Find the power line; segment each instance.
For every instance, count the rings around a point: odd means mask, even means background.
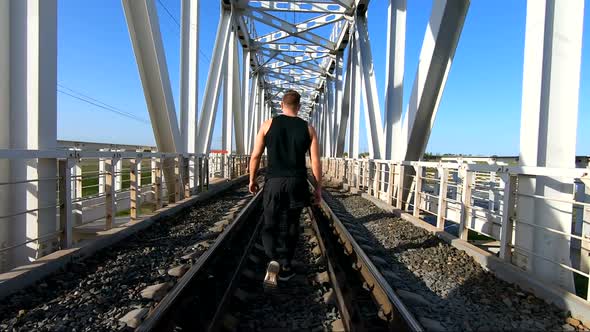
[[[158,0],[158,2],[163,8],[170,18],[174,21],[177,26],[177,27],[180,31],[180,24],[179,22],[167,7],[161,0]],[[210,57],[208,56],[199,48],[199,51],[201,55],[205,57],[208,62],[210,63],[211,61]],[[180,35],[179,31],[178,33],[177,31],[178,35]]]
[[[160,4],[168,14],[172,20],[176,23],[179,28],[180,28],[180,23],[178,21],[172,14],[167,7],[163,4],[161,0],[158,0],[158,1]]]
[[[101,109],[114,113],[146,124],[150,124],[150,122],[145,119],[128,112],[126,112],[115,107],[109,105],[101,101],[83,94],[70,88],[64,86],[58,83],[59,88],[56,90],[59,92],[70,97],[84,102],[92,105]],[[62,89],[64,89],[71,91],[69,92]]]

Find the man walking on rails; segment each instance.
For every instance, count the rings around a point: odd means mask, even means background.
[[[317,184],[314,196],[315,203],[321,199],[321,167],[318,140],[315,129],[302,119],[297,117],[300,107],[300,94],[293,90],[288,90],[283,96],[281,106],[283,114],[265,121],[258,132],[253,150],[251,154],[249,192],[256,193],[259,189],[256,179],[256,175],[264,149],[267,148],[268,164],[263,195],[264,216],[264,223],[261,231],[262,239],[266,254],[270,260],[264,280],[264,287],[277,287],[278,280],[287,281],[296,275],[292,265],[292,261],[299,234],[299,220],[303,208],[309,204],[309,192],[307,183],[306,152],[310,152],[312,171]]]

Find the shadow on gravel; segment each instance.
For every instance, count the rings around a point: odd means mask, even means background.
[[[207,229],[230,208],[215,202],[219,199],[211,199],[190,207],[175,215],[164,219],[112,246],[101,250],[86,259],[69,263],[65,267],[32,285],[0,300],[0,330],[72,330],[84,326],[92,330],[109,329],[107,322],[113,322],[111,328],[116,328],[120,325],[117,319],[135,306],[149,306],[151,302],[140,297],[140,290],[151,284],[170,281],[175,279],[166,273],[170,266],[186,250],[187,246],[197,242],[207,235]],[[244,196],[230,194],[221,197],[236,200]]]
[[[378,266],[381,272],[392,287],[402,298],[410,310],[423,325],[429,319],[438,320],[436,314],[431,314],[428,309],[433,303],[437,303],[443,301],[437,294],[429,290],[427,286],[422,279],[413,273],[401,262],[396,257],[397,253],[420,247],[424,245],[433,246],[437,245],[438,239],[425,239],[424,243],[409,243],[401,244],[393,248],[385,248],[380,242],[365,226],[366,222],[384,219],[391,219],[396,218],[393,214],[382,212],[372,214],[356,219],[340,201],[349,195],[331,192],[332,202],[336,208],[340,209],[345,217],[349,218],[360,232],[364,238],[368,240],[374,252],[366,252],[369,257],[376,256],[386,260],[388,266]],[[443,326],[432,327],[426,330],[444,330]]]
[[[401,220],[391,213],[387,213],[358,196],[352,199],[349,193],[330,192],[334,206],[342,212],[351,221],[349,229],[354,229],[356,233],[365,238],[374,252],[366,251],[370,258],[377,256],[388,263],[380,265],[378,258],[373,260],[392,287],[398,294],[412,313],[419,319],[427,331],[447,330],[452,331],[521,331],[564,330],[566,314],[554,305],[549,304],[514,285],[504,282],[485,270],[464,252],[454,248],[426,231]]]

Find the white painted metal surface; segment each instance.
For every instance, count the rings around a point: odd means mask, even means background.
[[[404,116],[402,131],[405,142],[402,148],[404,160],[420,160],[425,151],[445,85],[459,39],[470,2],[469,0],[452,1],[448,0],[433,1],[432,12],[424,38],[420,55],[420,60],[414,82],[407,110]],[[447,32],[445,34],[439,33],[441,31]]]
[[[7,126],[1,135],[0,148],[27,149],[55,149],[57,144],[57,104],[56,95],[57,73],[57,4],[55,0],[44,1],[38,0],[29,1],[0,1],[1,14],[0,33],[0,65],[0,77],[0,109],[0,126]],[[8,236],[0,238],[0,242],[9,245],[55,232],[57,225],[55,209],[56,205],[55,182],[47,181],[35,181],[28,183],[20,183],[7,186],[10,194],[4,197],[0,209],[0,213],[15,214],[15,211],[31,211],[28,213],[15,215],[3,230]],[[9,182],[54,177],[57,169],[56,160],[38,159],[5,161],[0,166],[1,178]],[[8,267],[29,262],[53,250],[53,243],[45,241],[35,241],[17,249],[13,255],[4,261]]]
[[[522,166],[575,167],[575,153],[583,23],[584,1],[565,2],[548,0],[528,3],[525,48],[525,61],[523,79],[523,89],[520,162]],[[573,277],[570,272],[561,270],[555,274],[554,265],[542,258],[528,254],[528,250],[570,266],[570,239],[559,234],[548,234],[528,226],[520,227],[515,243],[523,250],[517,248],[515,258],[520,265],[547,281],[557,284],[571,292],[574,288]],[[569,234],[572,227],[572,203],[539,200],[529,197],[519,208],[524,221],[544,227],[550,227]],[[522,179],[523,189],[527,189],[527,193],[561,199],[567,199],[573,192],[573,179],[549,177],[538,177],[534,179]]]
[[[402,146],[401,141],[401,127],[403,100],[403,83],[405,59],[406,17],[406,9],[407,5],[406,0],[390,0],[388,11],[387,48],[387,61],[386,76],[385,99],[385,158],[392,160],[398,161],[402,160],[400,148]]]
[[[188,153],[195,153],[198,121],[199,67],[199,8],[200,4],[199,0],[182,0],[181,5],[181,64],[180,75],[181,79],[180,98],[180,134],[183,143],[183,147],[182,151]],[[195,165],[191,159],[189,166],[189,179],[191,187],[195,187]]]

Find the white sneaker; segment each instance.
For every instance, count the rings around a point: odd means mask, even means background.
[[[276,261],[271,261],[268,265],[265,277],[263,282],[263,286],[266,287],[275,288],[278,286],[277,282],[278,278],[278,274],[280,270],[280,264]]]

